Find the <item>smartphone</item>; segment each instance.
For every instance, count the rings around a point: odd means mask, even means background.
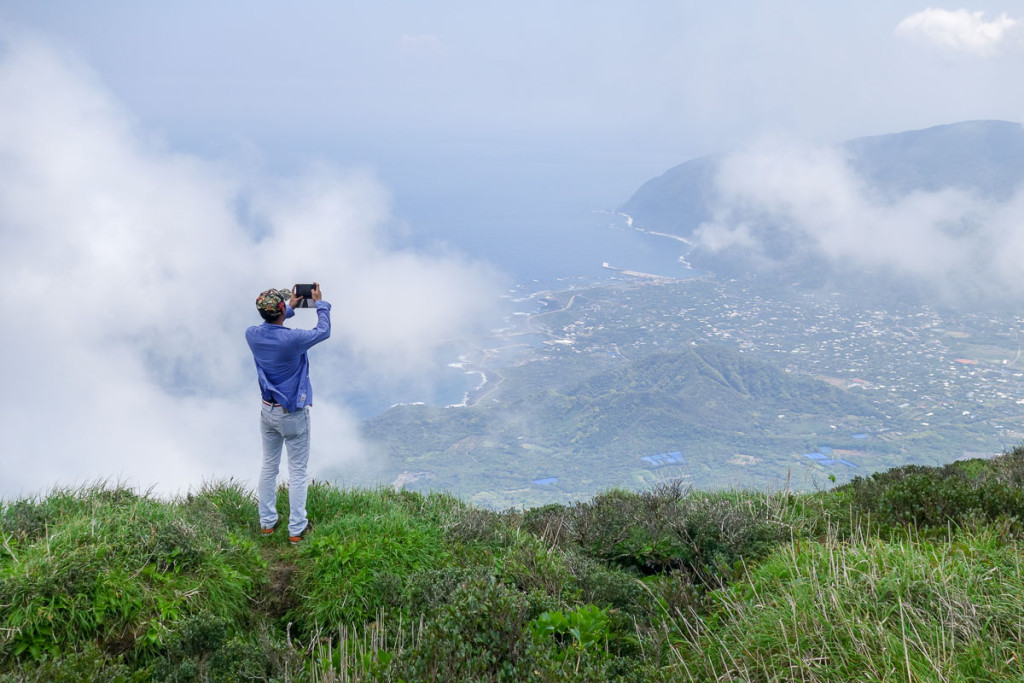
[[[312,293],[315,286],[314,284],[296,284],[294,288],[296,295],[301,298],[301,299],[297,306],[299,308],[309,308],[314,307],[315,303],[312,299]]]

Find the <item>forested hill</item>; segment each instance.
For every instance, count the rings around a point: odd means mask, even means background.
[[[415,488],[448,490],[471,496],[482,491],[514,491],[526,504],[584,498],[612,485],[645,485],[660,477],[640,458],[665,452],[681,452],[685,460],[673,473],[701,486],[784,484],[794,463],[792,454],[826,445],[855,448],[849,436],[863,430],[877,431],[883,422],[880,412],[855,392],[845,392],[811,377],[788,373],[739,351],[720,346],[698,346],[679,351],[653,352],[628,359],[619,356],[560,363],[538,360],[502,370],[504,379],[493,393],[476,406],[456,410],[419,405],[398,406],[364,424],[364,436],[389,454],[383,478],[390,481],[408,471],[425,471],[431,476],[410,485]],[[757,464],[723,476],[723,453],[757,453],[749,462]],[[542,490],[529,490],[531,480],[557,477],[557,483]],[[500,508],[512,500],[477,498]]]
[[[1017,123],[1002,121],[968,121],[920,130],[853,139],[838,146],[854,171],[879,195],[893,198],[919,191],[934,191],[947,188],[961,189],[997,200],[1006,200],[1024,181],[1024,127]],[[688,236],[703,222],[709,220],[715,206],[719,201],[715,185],[715,175],[724,154],[716,154],[687,161],[644,183],[620,209],[643,227]]]
[[[585,380],[565,391],[564,396],[581,420],[614,420],[635,430],[639,427],[652,438],[685,425],[692,427],[706,426],[725,431],[748,431],[752,428],[768,428],[779,420],[779,415],[800,416],[845,415],[878,416],[878,411],[859,396],[840,390],[809,377],[783,372],[774,366],[725,347],[704,346],[677,353],[655,353]]]

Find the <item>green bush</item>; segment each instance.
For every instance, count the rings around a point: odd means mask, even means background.
[[[501,581],[517,586],[520,590],[527,591],[538,590],[548,595],[557,597],[570,588],[573,579],[566,564],[563,552],[547,546],[538,538],[530,534],[522,534],[516,538],[493,559],[494,571]]]
[[[538,536],[550,545],[565,547],[571,545],[572,541],[571,529],[573,528],[573,509],[559,504],[550,504],[541,507],[528,509],[523,514],[522,526]]]
[[[851,494],[852,503],[864,514],[870,514],[873,520],[882,525],[910,525],[922,529],[936,528],[944,529],[951,523],[957,525],[981,518],[988,521],[1003,520],[1019,525],[1024,521],[1024,489],[1021,485],[1024,457],[1024,452],[1019,449],[991,462],[979,461],[958,462],[941,467],[906,466],[855,479],[841,489]]]
[[[426,625],[415,647],[406,651],[395,667],[395,679],[413,681],[519,681],[528,677],[530,641],[528,623],[543,611],[544,602],[492,580],[477,580],[463,585]]]
[[[81,650],[65,649],[57,656],[44,655],[37,661],[11,663],[0,676],[0,683],[81,683],[85,681],[102,681],[106,683],[147,683],[153,679],[153,674],[148,668],[128,665],[119,657],[110,656],[93,643],[86,643]]]
[[[590,604],[564,609],[554,609],[549,598],[537,592],[522,592],[494,580],[478,579],[465,583],[425,625],[415,645],[393,659],[388,680],[407,681],[462,681],[491,682],[546,681],[552,683],[564,681],[635,681],[653,680],[654,671],[635,659],[610,656],[607,642],[615,636],[609,611]]]
[[[6,506],[0,515],[0,532],[10,536],[17,541],[26,541],[44,537],[47,519],[46,505],[29,500],[18,500]]]
[[[232,636],[230,627],[225,621],[205,612],[187,618],[167,641],[165,654],[155,665],[154,680],[181,683],[192,681],[241,681],[266,680],[285,675],[290,671],[301,670],[302,662],[297,652],[291,649],[279,638],[272,638],[264,632],[258,632],[255,639],[248,639],[240,635]]]
[[[578,589],[580,602],[604,606],[623,613],[630,618],[648,613],[650,594],[644,588],[636,572],[616,567],[612,567],[572,552],[567,557],[567,566],[574,578],[573,582]]]
[[[717,585],[731,580],[742,571],[742,562],[756,561],[789,537],[792,530],[774,514],[765,495],[688,494],[678,485],[665,485],[640,493],[613,491],[598,495],[590,503],[581,503],[562,511],[549,507],[537,514],[524,516],[524,527],[553,542],[576,547],[586,556],[645,574],[682,570],[692,573],[699,581]]]
[[[1019,446],[990,461],[982,461],[993,470],[999,479],[1015,487],[1024,488],[1024,446]]]
[[[493,579],[493,569],[489,567],[462,567],[447,566],[421,570],[410,574],[402,589],[400,604],[407,607],[413,617],[430,616],[437,610],[453,601],[464,589],[465,585],[486,582]]]
[[[514,533],[509,524],[509,515],[495,512],[484,508],[464,507],[453,516],[447,526],[448,537],[455,543],[464,544],[482,545],[493,549],[503,548],[514,540]]]
[[[147,662],[158,656],[166,637],[192,614],[207,611],[232,624],[244,622],[249,612],[249,596],[258,590],[265,566],[252,541],[230,535],[216,509],[168,503],[120,489],[108,489],[101,486],[73,492],[61,492],[41,502],[16,504],[5,510],[6,561],[0,564],[0,620],[6,636],[0,639],[0,662],[40,660],[68,651],[82,651],[91,642],[112,655],[127,654],[136,662]],[[22,521],[36,517],[25,512],[30,504],[41,516],[44,533],[28,532]]]
[[[544,612],[528,624],[535,643],[542,644],[549,640],[554,641],[569,654],[576,654],[586,651],[599,655],[607,653],[610,630],[610,622],[607,609],[602,609],[589,603],[566,613],[559,611]]]

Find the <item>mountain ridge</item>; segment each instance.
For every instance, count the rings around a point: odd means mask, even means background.
[[[891,199],[917,191],[935,191],[947,188],[963,189],[1000,202],[1008,199],[1024,180],[1024,127],[1017,123],[995,120],[973,120],[896,133],[855,138],[835,145],[845,155],[853,169],[884,197]],[[716,153],[688,160],[643,183],[619,209],[643,228],[667,231],[690,238],[702,222],[710,220],[714,204],[720,199],[715,186],[715,174],[728,153]]]

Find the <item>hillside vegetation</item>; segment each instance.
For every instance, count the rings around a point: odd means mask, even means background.
[[[794,455],[825,445],[856,450],[862,444],[849,435],[899,424],[899,418],[884,420],[881,411],[857,393],[844,391],[808,376],[784,372],[771,364],[722,345],[686,346],[678,350],[630,353],[629,360],[602,353],[575,354],[501,369],[503,380],[486,402],[456,410],[422,405],[397,406],[363,424],[363,436],[389,454],[383,477],[390,482],[404,471],[428,471],[433,476],[409,487],[445,489],[467,497],[485,491],[474,500],[499,508],[524,499],[529,504],[576,501],[608,489],[611,482],[629,487],[650,485],[656,475],[640,461],[641,456],[683,450],[688,462],[674,474],[687,475],[698,489],[722,488],[723,482],[760,488],[766,482],[781,489],[794,465]],[[722,453],[757,453],[760,466],[728,469]],[[548,476],[560,478],[555,486],[529,489],[531,480]],[[871,444],[878,451],[897,447],[877,440]]]
[[[574,505],[497,512],[469,506],[447,495],[311,486],[308,507],[316,529],[302,545],[292,548],[281,533],[264,539],[257,528],[253,494],[233,482],[214,484],[172,502],[107,484],[3,503],[0,520],[0,681],[792,681],[1003,681],[1024,679],[1024,568],[1024,447],[994,459],[965,461],[938,468],[912,466],[860,478],[834,490],[814,493],[696,492],[669,485],[641,492],[609,491]]]

